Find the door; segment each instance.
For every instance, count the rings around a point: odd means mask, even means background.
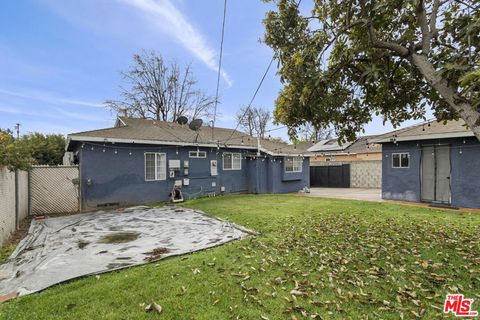
[[[450,157],[450,146],[446,145],[439,146],[426,146],[422,147],[422,163],[421,167],[422,173],[421,189],[423,201],[443,203],[446,204],[450,204],[450,176],[451,172]]]

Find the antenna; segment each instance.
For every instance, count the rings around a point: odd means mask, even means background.
[[[190,129],[194,131],[198,131],[201,127],[203,123],[203,120],[201,119],[194,119],[190,122],[189,127]]]
[[[188,123],[188,118],[184,116],[181,116],[177,118],[176,121],[179,124],[183,126],[184,125]]]

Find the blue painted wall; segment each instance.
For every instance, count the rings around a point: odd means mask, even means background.
[[[283,157],[269,157],[252,160],[247,154],[251,155],[253,151],[209,148],[198,148],[207,152],[207,158],[188,158],[188,151],[197,151],[197,147],[181,147],[123,144],[109,144],[105,145],[85,143],[83,147],[77,146],[79,159],[81,184],[82,210],[97,209],[101,205],[123,206],[168,201],[175,180],[189,178],[190,182],[189,186],[183,186],[182,191],[185,198],[191,198],[212,193],[221,194],[221,187],[225,186],[225,193],[278,193],[295,192],[309,185],[309,162],[307,157],[304,161],[302,174],[296,174],[293,180],[284,181],[283,174]],[[176,172],[175,178],[169,178],[167,169],[167,179],[162,181],[145,181],[144,152],[160,152],[166,154],[168,168],[168,160],[177,159],[181,160],[181,170]],[[242,152],[242,170],[223,170],[223,152]],[[218,176],[210,176],[210,160],[217,160],[218,166]],[[185,160],[189,160],[189,173],[187,177],[183,173],[183,165]],[[216,182],[216,186],[212,186],[212,182]]]
[[[391,143],[387,143],[383,144],[382,149],[383,158],[382,165],[382,197],[385,199],[421,202],[421,145],[448,144],[451,146],[451,177],[450,181],[451,193],[451,202],[452,206],[476,208],[480,208],[480,144],[476,138],[465,138],[418,141],[398,142],[398,146]],[[392,154],[398,152],[410,152],[410,168],[392,168]]]

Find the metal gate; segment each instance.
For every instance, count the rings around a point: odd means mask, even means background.
[[[30,170],[29,177],[29,211],[31,215],[58,213],[74,213],[79,211],[79,187],[78,182],[79,174],[79,170],[78,166],[35,166]]]
[[[350,188],[350,164],[344,164],[340,165],[316,166],[310,167],[310,183],[311,187],[318,187],[341,188]]]

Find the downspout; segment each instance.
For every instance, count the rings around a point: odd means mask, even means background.
[[[15,170],[15,227],[17,231],[19,228],[20,223],[19,222],[19,205],[18,186],[18,170]]]

